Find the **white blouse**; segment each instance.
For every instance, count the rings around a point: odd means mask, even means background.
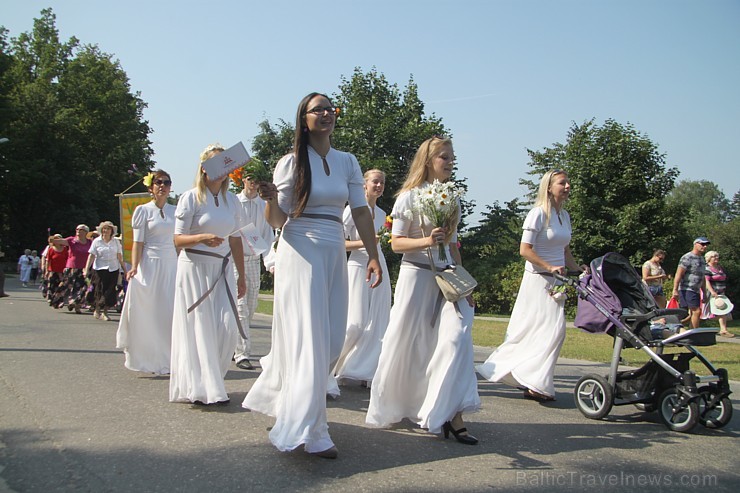
[[[111,238],[110,242],[105,242],[102,236],[93,239],[90,247],[89,254],[94,256],[94,261],[92,267],[95,270],[107,270],[113,272],[120,269],[120,265],[118,255],[122,253],[122,246],[119,240],[115,238]]]

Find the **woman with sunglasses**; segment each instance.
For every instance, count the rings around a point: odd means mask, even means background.
[[[174,245],[180,250],[178,258],[172,328],[172,351],[170,373],[169,398],[171,402],[188,402],[199,405],[227,405],[230,400],[226,390],[224,378],[230,366],[237,342],[237,332],[242,331],[235,301],[246,294],[242,241],[238,229],[243,222],[242,209],[235,195],[228,190],[229,182],[228,175],[210,177],[202,164],[226,150],[220,144],[211,144],[201,153],[196,179],[196,187],[181,194],[175,213]]]
[[[347,319],[348,284],[342,213],[347,201],[359,235],[368,254],[365,279],[373,288],[382,282],[382,271],[379,263],[373,223],[364,193],[362,172],[354,155],[331,148],[330,137],[335,127],[338,110],[324,94],[310,93],[299,103],[296,117],[294,151],[279,160],[274,171],[273,183],[260,182],[260,195],[266,202],[265,215],[271,226],[282,230],[275,257],[275,285],[271,352],[261,360],[263,371],[244,400],[243,407],[275,417],[276,421],[269,435],[273,444],[281,451],[290,451],[303,445],[306,452],[324,458],[336,458],[338,453],[328,433],[326,397],[329,378],[343,345]]]
[[[457,228],[460,218],[460,205],[450,224],[436,228],[431,220],[419,213],[414,205],[415,193],[436,181],[447,182],[454,171],[454,152],[450,138],[435,136],[423,142],[417,151],[393,208],[392,238],[391,245],[394,252],[403,254],[388,326],[383,342],[377,370],[373,379],[366,423],[375,427],[387,427],[406,418],[432,433],[443,433],[446,439],[451,433],[458,442],[469,445],[478,443],[477,439],[468,433],[463,420],[463,414],[477,411],[480,406],[474,363],[472,332],[474,305],[471,295],[455,303],[444,301],[429,262],[434,262],[436,269],[443,270],[448,264],[429,252],[432,247],[436,252],[439,242],[446,246],[447,256],[458,265],[462,265],[457,243]]]
[[[175,224],[175,206],[167,203],[172,183],[170,175],[159,168],[145,177],[143,181],[152,197],[150,202],[137,206],[132,217],[133,244],[131,252],[131,267],[126,275],[128,285],[117,332],[117,348],[123,349],[125,356],[125,367],[131,370],[163,375],[169,374],[171,349],[171,333],[177,263],[177,254],[173,239]]]
[[[554,376],[555,367],[566,333],[565,306],[565,294],[560,287],[562,283],[554,278],[553,273],[564,275],[569,271],[584,271],[588,267],[584,265],[578,265],[570,251],[571,225],[569,214],[563,207],[569,197],[571,188],[568,176],[563,170],[556,169],[546,172],[540,181],[538,193],[534,206],[525,218],[520,246],[520,254],[526,261],[522,280],[507,329],[505,341],[477,369],[482,376],[492,382],[501,382],[522,389],[526,398],[541,402],[555,401]]]

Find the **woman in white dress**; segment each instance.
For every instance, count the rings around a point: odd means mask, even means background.
[[[325,458],[336,458],[338,453],[329,435],[326,411],[327,384],[343,345],[346,328],[348,294],[346,256],[341,215],[347,201],[369,257],[365,278],[374,287],[382,282],[372,218],[364,196],[362,172],[354,155],[331,148],[330,138],[335,126],[338,110],[324,94],[311,93],[302,100],[297,110],[294,152],[285,156],[277,163],[272,183],[260,182],[260,195],[267,201],[265,214],[272,227],[282,229],[275,256],[275,280],[271,352],[261,360],[263,371],[244,400],[243,407],[275,417],[276,421],[269,435],[271,441],[280,451],[290,451],[303,445],[306,452]]]
[[[387,427],[406,418],[432,433],[443,432],[446,439],[452,433],[459,442],[472,445],[479,441],[465,429],[462,414],[479,410],[480,403],[474,366],[472,335],[474,304],[471,296],[456,303],[447,302],[442,297],[430,265],[430,258],[441,271],[447,264],[429,253],[429,248],[437,249],[438,243],[444,243],[448,256],[458,265],[462,265],[457,244],[457,227],[460,217],[459,203],[457,216],[446,227],[435,227],[429,218],[423,218],[414,207],[414,193],[436,181],[445,182],[450,179],[454,166],[454,155],[451,140],[443,137],[434,137],[423,142],[415,155],[405,182],[400,191],[393,209],[392,246],[394,252],[403,254],[389,324],[383,342],[378,368],[373,380],[366,422],[374,427]]]
[[[369,258],[358,233],[349,207],[346,207],[343,216],[346,249],[351,252],[347,264],[349,284],[349,297],[347,327],[344,345],[334,372],[338,382],[351,381],[370,383],[376,371],[381,349],[381,345],[389,320],[391,304],[391,294],[390,281],[387,276],[378,287],[373,289],[365,282],[367,262]],[[374,224],[375,232],[379,231],[385,223],[386,213],[376,205],[384,190],[385,184],[385,175],[381,170],[373,169],[364,173],[364,182],[365,194]],[[387,272],[387,266],[381,249],[378,245],[378,253],[380,265],[383,272]]]
[[[167,203],[172,183],[170,175],[161,169],[145,176],[145,182],[153,198],[151,202],[138,206],[134,211],[132,219],[133,243],[130,268],[127,274],[128,286],[119,324],[116,347],[125,352],[125,367],[131,370],[164,375],[169,374],[171,352],[172,324],[177,264],[177,254],[173,238],[175,226],[175,206]]]
[[[83,274],[86,278],[91,272],[89,268],[93,268],[92,282],[94,286],[94,315],[96,319],[111,320],[108,314],[108,309],[116,306],[117,298],[116,287],[120,274],[126,275],[126,269],[123,259],[121,242],[115,237],[118,228],[110,221],[103,221],[97,228],[100,236],[94,239],[90,245],[85,268]]]
[[[236,346],[237,330],[241,330],[235,300],[246,293],[243,262],[232,262],[243,257],[243,248],[237,225],[241,223],[241,208],[235,195],[228,191],[228,175],[212,179],[206,173],[203,167],[199,165],[196,180],[196,187],[181,194],[175,213],[174,245],[179,249],[172,328],[172,347],[169,396],[170,402],[189,402],[202,405],[228,404],[229,400],[224,381]],[[219,145],[209,145],[200,156],[200,164],[225,150]],[[235,286],[234,265],[238,273]]]
[[[586,269],[585,265],[579,266],[570,252],[571,226],[569,214],[562,208],[572,189],[567,174],[561,170],[551,170],[546,173],[541,180],[535,205],[524,221],[522,239],[520,245],[520,255],[526,259],[524,274],[507,329],[505,341],[476,369],[485,378],[493,382],[500,382],[524,389],[524,397],[542,402],[555,400],[554,370],[565,336],[566,323],[564,310],[565,298],[564,293],[554,289],[559,283],[552,274],[557,273],[565,275],[567,270],[582,271]]]

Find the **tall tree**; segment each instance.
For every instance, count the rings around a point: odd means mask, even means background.
[[[694,181],[690,180],[681,180],[668,195],[666,199],[667,204],[681,211],[681,215],[688,237],[706,236],[708,231],[729,220],[732,215],[731,205],[723,193],[715,183],[705,180]]]
[[[93,45],[80,46],[76,37],[60,43],[52,9],[45,9],[35,21],[33,30],[12,40],[8,54],[11,60],[9,68],[4,72],[2,83],[8,90],[9,117],[7,124],[10,152],[4,153],[9,170],[0,201],[0,234],[13,249],[44,245],[47,228],[64,233],[72,233],[75,224],[82,222],[94,224],[103,218],[118,222],[118,204],[115,195],[131,184],[127,169],[136,162],[140,170],[150,170],[152,152],[148,136],[151,131],[143,116],[145,105],[138,93],[132,93],[127,76],[119,63]]]
[[[492,205],[486,206],[488,210],[478,225],[471,228],[464,237],[461,251],[463,263],[479,283],[474,295],[478,311],[492,313],[506,313],[510,311],[517,294],[523,267],[523,261],[518,254],[521,237],[524,211],[517,198],[501,207],[497,201]]]
[[[680,216],[674,208],[666,204],[664,199],[673,187],[679,171],[665,166],[665,156],[649,138],[635,130],[630,124],[624,125],[609,119],[600,127],[591,120],[579,125],[574,123],[569,130],[565,144],[557,143],[540,151],[528,150],[531,180],[522,180],[530,189],[530,198],[536,195],[539,179],[548,169],[563,168],[569,175],[573,191],[566,207],[572,218],[573,232],[571,247],[577,257],[587,262],[609,251],[616,251],[631,259],[634,264],[640,264],[651,255],[654,248],[662,248],[670,252],[684,250],[683,240],[685,236]]]

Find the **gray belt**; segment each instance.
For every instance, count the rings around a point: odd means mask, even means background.
[[[439,290],[437,298],[435,302],[431,325],[434,326],[441,310],[443,303],[445,300],[441,290]],[[431,266],[428,264],[424,264],[406,260],[402,260],[401,265],[405,264],[414,266],[418,268],[425,269],[431,271]],[[464,318],[459,308],[458,301],[453,303],[457,314],[460,319]]]
[[[328,214],[320,214],[306,213],[302,213],[299,217],[303,217],[315,219],[322,219],[334,221],[340,224],[343,224],[342,220],[338,217]]]
[[[236,320],[237,327],[241,336],[247,340],[247,336],[241,324],[237,307],[230,290],[225,276],[224,276],[228,263],[231,252],[225,256],[220,255],[212,252],[203,251],[185,248],[185,251],[189,253],[214,257],[222,259],[222,267],[218,277],[211,287],[191,306],[188,308],[187,313],[190,313],[206,299],[213,290],[220,279],[223,279],[227,289],[226,290],[228,298]]]

